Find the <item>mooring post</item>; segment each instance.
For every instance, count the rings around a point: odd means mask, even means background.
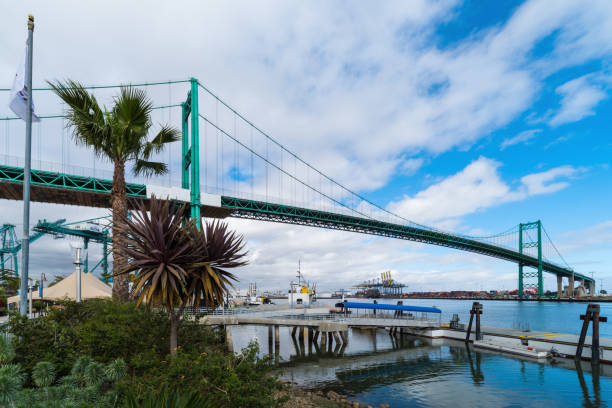
[[[582,327],[576,351],[575,358],[576,360],[580,360],[582,355],[585,339],[592,313],[591,304],[589,304],[585,315],[581,315],[580,317],[583,321]]]
[[[480,323],[480,316],[482,313],[482,304],[476,302],[474,306],[475,306],[476,322],[476,340],[482,340],[481,330]]]
[[[581,315],[580,318],[583,322],[578,344],[576,349],[575,360],[579,361],[581,359],[587,331],[588,331],[589,322],[593,321],[593,329],[591,345],[591,364],[596,365],[600,363],[599,346],[599,322],[607,322],[607,317],[603,316],[600,316],[600,305],[596,304],[589,304],[585,315]]]
[[[591,356],[591,365],[597,365],[600,363],[599,340],[599,331],[600,309],[600,304],[595,304],[592,313],[592,319],[593,323],[592,330]]]
[[[482,338],[480,330],[480,314],[482,314],[482,305],[478,302],[474,302],[471,310],[470,311],[470,318],[467,330],[465,342],[469,342],[474,315],[476,315],[476,327],[475,340],[481,340]]]

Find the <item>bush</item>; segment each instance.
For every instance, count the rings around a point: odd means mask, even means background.
[[[10,321],[10,331],[17,340],[15,344],[16,357],[15,362],[20,363],[26,371],[31,371],[38,361],[49,361],[54,365],[59,376],[68,375],[75,361],[81,356],[89,356],[102,363],[108,363],[117,359],[122,359],[131,367],[137,365],[142,356],[153,355],[164,358],[168,349],[168,317],[164,313],[149,310],[131,303],[120,303],[107,300],[91,300],[81,303],[69,302],[63,303],[59,309],[52,309],[45,317],[29,320],[26,316],[12,315]],[[185,321],[181,327],[181,338],[187,349],[199,350],[203,346],[216,343],[220,335],[209,328],[203,327],[191,322]]]
[[[258,347],[256,343],[252,343],[238,355],[203,351],[199,353],[179,349],[177,355],[165,360],[152,359],[141,362],[148,367],[141,367],[141,376],[136,383],[123,384],[127,386],[134,387],[131,391],[142,397],[162,387],[175,388],[189,392],[198,391],[203,395],[207,396],[214,406],[233,407],[272,407],[281,401],[275,401],[272,391],[281,389],[281,385],[274,376],[267,375],[272,367],[272,361],[269,357],[258,359]]]
[[[82,303],[66,302],[58,309],[52,309],[46,316],[30,320],[19,315],[10,316],[10,331],[14,339],[15,361],[33,376],[25,382],[26,387],[33,387],[35,383],[43,387],[37,390],[23,390],[21,401],[35,405],[44,399],[41,395],[48,392],[50,401],[72,401],[67,406],[82,400],[84,406],[105,406],[114,398],[121,400],[128,396],[136,403],[155,400],[163,386],[175,393],[167,397],[188,401],[196,391],[211,406],[238,407],[269,407],[277,404],[273,397],[280,385],[270,373],[273,367],[271,360],[258,358],[257,347],[254,343],[237,355],[225,352],[224,332],[186,320],[181,321],[179,337],[182,344],[176,356],[169,356],[168,315],[161,311],[154,311],[128,303],[120,303],[107,300],[91,300]],[[51,380],[50,366],[54,371],[54,378],[61,378],[55,386],[46,386]],[[100,387],[110,392],[94,398]],[[110,394],[111,388],[117,394]]]
[[[38,388],[23,390],[13,397],[14,406],[21,408],[49,408],[53,407],[110,408],[116,406],[119,398],[116,388],[116,380],[105,375],[106,367],[101,363],[95,361],[88,357],[82,356],[74,364],[70,375],[61,379],[58,385],[53,386],[54,376],[54,366],[48,362],[41,362],[36,365],[32,374]],[[120,359],[109,364],[110,365],[122,364]]]

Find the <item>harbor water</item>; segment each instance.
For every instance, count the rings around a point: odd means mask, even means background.
[[[345,395],[351,400],[375,406],[385,402],[392,407],[437,407],[442,406],[465,407],[601,407],[612,406],[612,366],[602,365],[594,373],[588,361],[576,366],[573,360],[562,359],[540,362],[478,350],[461,342],[444,339],[430,339],[407,336],[392,338],[383,330],[350,330],[348,347],[323,350],[314,346],[303,347],[291,338],[290,328],[281,327],[279,361],[281,377],[309,390],[333,391]],[[586,311],[586,303],[484,301],[483,325],[579,334],[582,323],[578,316]],[[448,322],[453,314],[459,314],[461,322],[467,323],[472,300],[404,299],[404,304],[440,307],[443,311],[442,320]],[[235,350],[239,350],[252,341],[258,341],[261,354],[268,354],[268,328],[261,326],[240,326],[232,329]],[[601,337],[612,337],[612,324],[600,324]],[[601,315],[612,317],[612,305],[601,303]],[[318,306],[333,305],[337,300],[321,300]],[[378,303],[387,302],[395,304],[396,300],[378,299]]]

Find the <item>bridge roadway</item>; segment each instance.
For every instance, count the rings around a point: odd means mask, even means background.
[[[477,253],[506,260],[537,269],[539,262],[537,258],[511,249],[444,232],[347,215],[285,205],[202,193],[201,198],[201,216],[218,218],[235,217],[342,230],[420,242]],[[105,208],[110,208],[110,195],[113,181],[38,170],[31,170],[31,201]],[[127,183],[126,188],[129,197],[147,200],[154,194],[160,197],[169,197],[179,202],[190,203],[190,190],[173,187],[161,187],[141,184]],[[23,195],[23,168],[0,165],[0,198],[17,200],[21,200]],[[594,283],[592,278],[556,264],[544,261],[542,265],[543,271],[585,282]]]

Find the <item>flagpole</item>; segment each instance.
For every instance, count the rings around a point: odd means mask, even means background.
[[[29,255],[29,226],[30,194],[31,153],[32,113],[32,78],[33,44],[34,17],[29,14],[27,26],[28,27],[27,50],[26,73],[27,108],[26,113],[26,129],[25,152],[23,195],[24,210],[23,215],[22,256],[22,262],[20,286],[20,315],[26,315],[28,306],[28,277]]]

